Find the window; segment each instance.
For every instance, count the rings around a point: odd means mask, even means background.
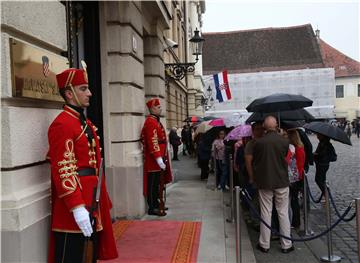
[[[336,98],[344,98],[344,85],[336,85]]]
[[[360,84],[358,84],[358,97],[360,97]]]

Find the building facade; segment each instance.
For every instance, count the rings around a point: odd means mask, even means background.
[[[331,46],[321,39],[320,38],[320,31],[317,29],[317,35],[323,58],[325,65],[334,69],[335,73],[335,83],[333,87],[335,94],[335,117],[339,120],[352,122],[355,119],[360,119],[360,62],[357,61],[347,56]]]
[[[275,93],[301,94],[313,100],[313,107],[308,109],[316,118],[325,119],[334,118],[335,93],[333,89],[334,83],[334,70],[325,66],[316,36],[310,24],[290,27],[268,28],[223,32],[205,33],[204,53],[203,58],[203,69],[205,82],[213,91],[214,102],[207,113],[219,116],[218,112],[223,115],[235,113],[247,115],[245,108],[255,99]],[[227,69],[230,88],[232,93],[232,99],[223,103],[216,102],[214,86],[212,75]],[[221,46],[222,48],[215,48]]]
[[[351,122],[355,119],[360,119],[360,76],[350,76],[348,77],[340,77],[335,79],[335,92],[336,96],[335,101],[335,118],[341,120],[349,121]]]
[[[281,71],[262,72],[250,73],[233,73],[228,75],[228,81],[231,89],[232,99],[228,101],[220,103],[216,100],[209,111],[206,112],[206,115],[229,118],[234,114],[238,115],[245,121],[251,114],[244,109],[255,99],[277,93],[285,93],[302,95],[313,100],[313,105],[305,109],[317,119],[331,119],[335,117],[334,111],[335,97],[335,90],[331,88],[335,85],[334,68],[319,68],[317,69],[304,69]],[[214,81],[210,75],[207,79],[205,75],[205,84],[215,90]]]
[[[196,29],[201,31],[202,23],[202,15],[205,11],[205,1],[171,1],[171,13],[173,18],[169,29],[165,33],[165,39],[173,43],[170,47],[168,42],[166,43],[164,55],[165,64],[171,64],[175,63],[184,64],[195,62],[195,56],[193,56],[193,51],[189,41],[193,36]],[[165,70],[166,76],[166,91],[167,109],[166,116],[168,128],[175,127],[182,127],[184,119],[188,116],[198,114],[203,115],[203,111],[201,106],[198,102],[202,95],[203,84],[202,77],[202,62],[201,56],[195,65],[194,72],[190,72],[181,79],[174,79],[169,68]]]
[[[205,82],[204,82],[202,70],[202,56],[199,56],[195,68],[194,74],[187,75],[189,85],[188,97],[189,116],[204,116],[204,106],[202,102],[202,98],[204,97]],[[189,1],[189,18],[188,16],[189,30],[188,28],[189,34],[197,29],[201,31],[203,21],[202,20],[202,14],[205,13],[205,1]],[[195,61],[195,57],[192,55],[195,51],[190,48],[188,50],[188,57],[191,57],[190,61]]]
[[[145,200],[142,193],[143,175],[143,156],[140,139],[140,133],[147,110],[144,103],[150,98],[159,96],[163,107],[162,121],[166,126],[167,118],[172,119],[167,125],[179,124],[187,115],[187,100],[188,82],[167,84],[165,73],[165,63],[171,59],[164,54],[165,40],[171,34],[177,34],[184,49],[187,42],[187,30],[178,14],[185,11],[184,3],[179,1],[167,1],[51,2],[1,2],[1,39],[2,43],[1,62],[2,83],[1,90],[1,137],[2,146],[1,169],[1,191],[2,240],[2,262],[46,262],[50,219],[50,168],[45,158],[48,149],[47,134],[48,127],[57,114],[61,112],[63,103],[57,94],[54,84],[55,74],[68,67],[80,67],[80,59],[87,61],[90,88],[92,92],[91,105],[87,111],[87,115],[99,129],[103,150],[107,184],[113,202],[112,217],[117,218],[121,217],[136,218],[142,216],[145,211]],[[180,59],[186,56],[181,50],[176,54]],[[25,79],[30,74],[34,79]],[[170,29],[177,28],[175,33]]]

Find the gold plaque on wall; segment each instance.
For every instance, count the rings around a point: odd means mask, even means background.
[[[57,74],[68,68],[68,62],[67,58],[61,56],[39,48],[34,47],[26,43],[10,38],[11,69],[13,90],[13,96],[18,97],[31,98],[52,101],[64,102],[58,91],[56,79],[56,74]]]

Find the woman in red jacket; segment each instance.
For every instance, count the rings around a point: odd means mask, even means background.
[[[300,207],[298,197],[299,193],[302,189],[304,176],[304,171],[305,155],[304,146],[296,129],[292,129],[287,131],[290,144],[291,148],[287,157],[289,174],[290,184],[290,195],[292,214],[293,214],[291,223],[292,227],[299,228],[300,226]]]

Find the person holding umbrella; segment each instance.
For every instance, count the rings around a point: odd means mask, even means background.
[[[337,156],[335,150],[333,146],[330,142],[330,138],[326,136],[319,133],[316,133],[317,137],[319,141],[319,143],[315,152],[314,153],[314,161],[316,166],[315,181],[318,186],[324,195],[324,193],[326,180],[326,174],[329,168],[329,163],[337,160]]]
[[[323,193],[324,192],[326,180],[326,174],[329,167],[329,163],[337,160],[337,156],[335,150],[333,146],[330,142],[330,139],[349,145],[352,145],[350,140],[346,134],[341,128],[330,125],[332,124],[321,122],[310,122],[312,123],[305,124],[304,128],[313,132],[317,134],[317,138],[319,139],[319,143],[315,152],[314,153],[314,160],[316,167],[315,181]]]

